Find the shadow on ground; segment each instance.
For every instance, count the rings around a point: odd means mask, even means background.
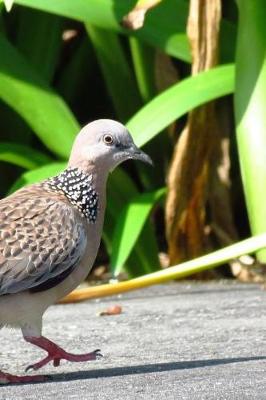
[[[236,363],[240,363],[253,361],[266,360],[266,356],[259,356],[255,357],[240,357],[220,359],[215,359],[199,360],[189,361],[173,362],[153,364],[149,364],[111,368],[92,370],[87,371],[87,370],[73,372],[54,374],[46,375],[47,381],[42,383],[58,382],[67,381],[84,380],[100,378],[107,378],[121,376],[141,374],[156,373],[178,370],[183,370],[188,369],[210,367],[221,365]],[[29,384],[38,383],[39,382],[33,382]]]

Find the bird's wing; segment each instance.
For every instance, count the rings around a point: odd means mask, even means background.
[[[37,190],[21,190],[11,196],[0,201],[0,295],[19,292],[37,287],[54,278],[66,273],[74,268],[84,253],[86,247],[87,239],[85,228],[75,209],[65,202],[61,201],[50,195],[45,195]]]

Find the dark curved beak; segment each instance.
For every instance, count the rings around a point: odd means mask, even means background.
[[[149,155],[144,152],[137,147],[138,146],[133,145],[130,147],[130,151],[132,155],[132,158],[136,160],[140,160],[140,161],[144,162],[153,166],[153,162]]]

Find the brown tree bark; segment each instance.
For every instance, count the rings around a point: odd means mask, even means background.
[[[205,252],[207,245],[205,232],[207,191],[210,171],[210,161],[217,135],[217,125],[215,113],[215,105],[213,102],[192,111],[189,115],[187,124],[180,137],[175,147],[172,161],[168,177],[168,186],[169,190],[166,205],[166,225],[169,250],[170,264],[174,264],[189,258],[193,258]],[[207,70],[217,65],[218,53],[218,46],[221,11],[220,0],[191,0],[189,14],[187,30],[192,52],[192,74]]]

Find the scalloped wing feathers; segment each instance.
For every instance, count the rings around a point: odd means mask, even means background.
[[[78,263],[85,251],[87,243],[86,230],[84,220],[75,208],[70,205],[61,195],[44,192],[41,185],[33,185],[27,188],[22,189],[10,196],[0,201],[0,295],[19,292],[33,288],[73,268]]]

